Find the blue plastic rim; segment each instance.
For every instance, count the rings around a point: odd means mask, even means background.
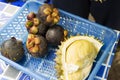
[[[90,74],[88,78],[88,80],[93,80],[93,79],[100,67],[102,63],[106,58],[112,47],[114,42],[116,41],[117,37],[116,33],[112,30],[101,25],[97,24],[94,23],[77,16],[74,15],[61,10],[60,11],[60,22],[57,24],[59,24],[69,31],[69,35],[75,35],[79,34],[84,35],[93,36],[98,39],[101,40],[104,44],[104,45],[98,55],[96,59],[96,61],[93,68],[92,69]],[[54,59],[55,57],[55,48],[49,48],[48,53],[44,58],[35,58],[30,55],[29,54],[26,49],[26,46],[25,49],[25,55],[23,59],[18,63],[16,63],[6,58],[1,55],[0,56],[1,59],[3,60],[7,63],[20,70],[23,72],[24,72],[32,77],[36,78],[38,80],[57,80],[56,73],[56,71],[54,67],[55,65]],[[25,3],[22,8],[20,8],[16,14],[13,17],[4,27],[0,29],[0,44],[7,39],[14,36],[15,37],[18,39],[22,40],[24,45],[25,45],[26,39],[27,34],[28,34],[26,29],[25,27],[26,17],[29,12],[33,12],[37,13],[37,12],[39,8],[43,3],[41,3],[37,1],[29,1]]]

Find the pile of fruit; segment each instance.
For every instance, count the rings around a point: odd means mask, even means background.
[[[53,46],[57,46],[61,44],[61,41],[63,41],[67,35],[67,31],[65,30],[64,29],[62,26],[57,24],[59,22],[60,18],[59,11],[58,9],[53,7],[52,5],[48,4],[43,4],[43,5],[39,7],[38,13],[30,12],[26,17],[27,19],[25,23],[25,26],[28,32],[28,34],[26,42],[26,47],[29,53],[34,57],[43,57],[47,54],[48,46],[49,44]],[[24,50],[22,41],[19,40],[14,37],[11,37],[11,38],[3,42],[0,47],[1,54],[6,57],[16,62],[20,61],[22,59],[24,55]]]
[[[54,46],[60,45],[61,43],[67,35],[67,31],[65,30],[64,29],[62,26],[57,24],[59,22],[60,18],[59,10],[58,9],[53,7],[53,5],[49,4],[43,4],[43,5],[39,7],[39,9],[37,13],[31,12],[27,15],[27,20],[25,24],[25,25],[29,34],[28,35],[27,42],[26,40],[26,45],[27,49],[32,56],[37,57],[43,57],[45,54],[46,56],[48,44],[50,44]]]
[[[84,80],[89,74],[93,64],[94,59],[95,59],[98,54],[100,50],[103,45],[100,41],[91,36],[83,36],[79,35],[75,36],[70,36],[72,37],[68,38],[67,37],[68,32],[60,25],[58,25],[60,18],[59,10],[51,5],[49,4],[43,4],[43,5],[39,7],[39,9],[37,13],[31,12],[27,15],[27,19],[25,23],[25,26],[28,32],[28,34],[26,42],[26,47],[29,53],[34,57],[43,57],[47,54],[48,46],[48,45],[57,46],[59,45],[58,49],[56,52],[56,56],[55,60],[56,64],[55,67],[57,71],[58,77],[58,79],[63,80]],[[3,42],[0,49],[1,49],[1,51],[2,55],[12,60],[17,62],[17,61],[21,60],[24,54],[24,49],[21,41],[18,40],[14,37],[12,37],[12,38]]]

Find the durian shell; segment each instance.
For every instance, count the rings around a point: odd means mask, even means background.
[[[65,40],[67,41],[62,42],[60,46],[59,47],[59,48],[56,52],[56,56],[55,60],[56,62],[56,66],[55,67],[58,73],[58,80],[68,80],[66,77],[67,74],[64,72],[66,72],[65,65],[66,67],[65,62],[65,55],[67,47],[72,43],[77,40],[82,40],[80,39],[87,40],[92,43],[93,43],[97,50],[97,54],[94,56],[94,60],[95,59],[98,53],[103,45],[102,41],[101,43],[98,39],[96,39],[92,36],[83,36],[79,35],[77,36],[72,36],[69,38]],[[91,70],[93,63],[93,62],[86,67],[82,69],[82,73],[83,71],[82,76],[83,76],[82,79],[78,79],[81,80],[83,80],[87,78]]]

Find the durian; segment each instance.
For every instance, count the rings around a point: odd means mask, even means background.
[[[103,43],[91,36],[86,36],[76,35],[78,36],[73,36],[69,38],[65,41],[60,44],[62,45],[60,45],[58,50],[56,52],[56,57],[55,59],[56,65],[55,67],[58,74],[57,77],[58,75],[58,80],[83,80],[87,78],[91,70],[93,63],[94,60],[98,54],[100,50],[103,45]]]

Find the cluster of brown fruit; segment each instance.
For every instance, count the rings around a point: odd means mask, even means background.
[[[34,12],[30,12],[27,16],[27,21],[25,23],[26,28],[28,32],[28,36],[27,38],[26,45],[27,49],[32,56],[37,57],[42,57],[47,53],[48,45],[49,44],[51,44],[55,46],[59,45],[61,42],[62,41],[64,40],[67,35],[67,31],[62,28],[63,27],[57,24],[59,22],[60,18],[59,12],[57,8],[54,8],[52,5],[48,4],[44,4],[39,8],[38,13],[35,14]],[[24,54],[24,50],[22,41],[19,40],[14,37],[9,38],[11,39],[6,40],[1,44],[0,49],[1,54],[6,57],[16,62],[20,61],[23,58]]]
[[[32,56],[37,57],[43,57],[45,54],[46,56],[48,44],[51,44],[55,46],[60,45],[61,41],[63,41],[65,37],[66,35],[67,37],[67,31],[62,28],[62,26],[57,24],[59,22],[60,18],[59,11],[58,9],[53,7],[53,5],[47,4],[43,4],[43,5],[39,7],[38,13],[30,12],[27,16],[27,20],[25,24],[26,27],[29,33],[28,36],[26,43],[26,45],[27,49]]]

